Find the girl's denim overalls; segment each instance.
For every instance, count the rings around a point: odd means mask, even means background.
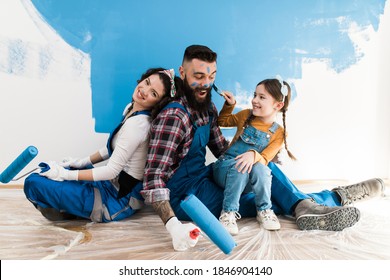
[[[239,210],[239,201],[242,193],[254,192],[255,196],[255,203],[257,211],[259,211],[271,208],[271,184],[272,178],[270,168],[261,163],[254,164],[250,173],[242,173],[237,170],[236,166],[236,157],[250,150],[254,150],[260,153],[268,146],[271,136],[280,127],[275,121],[267,132],[260,131],[252,126],[246,127],[243,132],[219,160],[214,164],[213,171],[214,179],[218,185],[225,189],[224,193],[223,210],[227,212]]]

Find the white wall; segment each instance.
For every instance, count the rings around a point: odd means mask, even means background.
[[[390,70],[390,6],[388,1],[377,32],[366,30],[359,33],[351,33],[357,46],[365,56],[355,65],[341,73],[336,73],[326,68],[326,64],[317,61],[309,61],[303,65],[302,79],[295,81],[298,97],[291,106],[287,116],[287,122],[289,134],[288,142],[291,150],[298,158],[298,162],[286,162],[284,169],[291,179],[346,179],[351,181],[371,177],[390,178],[390,81],[388,77]],[[24,7],[18,0],[0,0],[0,173],[28,146],[35,145],[39,150],[39,155],[20,174],[32,169],[40,161],[61,159],[65,156],[85,156],[104,145],[108,135],[94,133],[94,121],[92,117],[90,78],[90,59],[88,55],[67,45],[46,25],[42,22],[37,27],[37,15],[27,13]],[[24,183],[22,179],[12,183]]]
[[[381,20],[378,32],[367,30],[351,35],[358,49],[365,55],[356,65],[338,74],[327,69],[324,63],[316,62],[304,64],[302,80],[296,81],[297,89],[299,96],[290,108],[288,118],[289,146],[299,159],[297,163],[288,163],[285,169],[290,176],[297,179],[342,179],[354,181],[370,177],[390,178],[390,84],[389,76],[390,70],[390,36],[390,6],[388,1],[385,12]]]
[[[66,156],[86,156],[104,145],[107,138],[107,134],[98,134],[94,132],[94,121],[92,117],[90,78],[90,60],[89,56],[69,46],[52,30],[42,22],[38,27],[31,18],[37,15],[29,15],[20,1],[10,0],[0,0],[0,117],[0,173],[29,145],[35,145],[39,151],[38,155],[19,175],[33,169],[39,162],[49,160],[60,160]],[[24,179],[9,183],[17,184],[22,183]]]

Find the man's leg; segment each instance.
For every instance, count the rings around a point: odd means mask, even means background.
[[[374,178],[368,180],[357,183],[352,185],[344,186],[340,186],[333,189],[332,190],[333,193],[337,194],[340,200],[341,205],[349,205],[355,202],[367,200],[372,198],[384,196],[385,186],[383,180],[378,178]]]
[[[273,178],[271,191],[273,201],[285,212],[280,214],[295,215],[298,227],[303,230],[312,230],[316,229],[321,230],[340,231],[355,224],[360,218],[360,211],[354,207],[339,207],[340,203],[338,200],[337,195],[330,191],[325,191],[314,194],[304,194],[288,179],[278,167],[277,165],[271,162],[269,166],[272,171]],[[325,204],[330,206],[319,205],[319,203]]]
[[[310,196],[300,191],[289,179],[280,169],[277,165],[271,162],[267,165],[271,169],[272,175],[271,196],[272,202],[278,206],[279,210],[276,214],[293,215],[295,207],[299,201],[306,199],[310,199]]]
[[[178,195],[175,191],[171,189],[170,200],[170,204],[176,215],[179,220],[191,220],[190,218],[180,206],[180,202],[188,195],[193,194],[209,209],[212,214],[218,218],[221,212],[222,208],[222,204],[224,196],[223,193],[223,189],[219,187],[212,181],[206,177],[197,184],[190,189],[188,189],[183,195]]]
[[[384,196],[384,183],[381,179],[375,178],[351,185],[345,186],[340,186],[330,191],[328,189],[321,192],[309,194],[316,202],[305,200],[298,204],[295,210],[297,217],[297,225],[302,229],[323,229],[335,231],[340,231],[355,224],[360,218],[360,213],[356,207],[337,207],[341,205],[344,206],[359,201],[367,200],[376,197]],[[313,213],[322,213],[325,211],[329,211],[327,215],[312,216]]]

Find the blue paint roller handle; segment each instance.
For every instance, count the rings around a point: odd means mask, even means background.
[[[196,196],[191,194],[184,199],[180,204],[182,208],[186,213],[200,228],[204,232],[225,254],[229,254],[237,245],[232,237],[217,219],[207,208]]]
[[[0,182],[5,183],[7,183],[13,179],[23,168],[35,158],[38,153],[38,152],[37,148],[33,146],[29,146],[0,174]]]

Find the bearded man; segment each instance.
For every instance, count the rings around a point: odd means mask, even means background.
[[[217,122],[218,112],[211,100],[211,90],[215,80],[217,71],[217,54],[207,47],[199,45],[193,45],[186,48],[182,64],[179,69],[180,76],[183,81],[183,96],[172,102],[162,110],[152,123],[150,141],[144,177],[143,188],[141,192],[146,204],[151,204],[162,220],[171,236],[174,249],[178,251],[183,251],[196,245],[198,239],[194,231],[198,230],[196,226],[191,223],[182,224],[180,220],[191,220],[180,206],[180,202],[188,195],[193,194],[209,209],[214,216],[219,217],[222,209],[223,190],[214,183],[212,176],[212,165],[205,166],[207,146],[216,158],[225,152],[229,144],[222,134]],[[357,199],[364,188],[364,194],[361,198],[367,198],[383,194],[384,184],[380,179],[373,179],[350,186],[339,187],[332,191],[327,190],[314,194],[306,194],[301,192],[283,173],[275,164],[269,163],[272,173],[272,200],[274,212],[278,214],[291,215],[295,216],[300,229],[342,230],[355,224],[360,219],[360,211],[354,207],[343,207],[351,198],[350,193]],[[241,196],[239,213],[243,217],[256,217],[257,213],[253,193],[246,193]]]

